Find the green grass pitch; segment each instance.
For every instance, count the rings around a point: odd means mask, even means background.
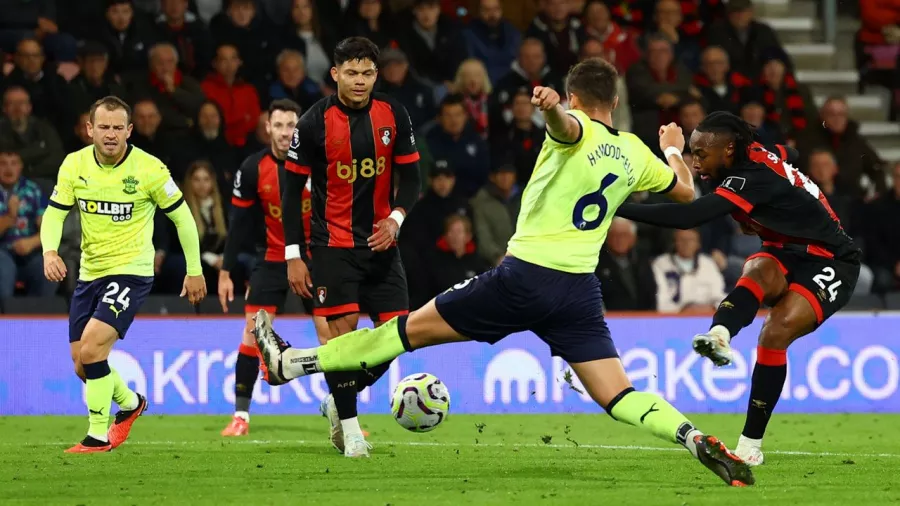
[[[386,416],[362,416],[374,447],[371,459],[353,460],[340,456],[324,441],[328,423],[319,416],[253,416],[250,437],[226,440],[218,435],[229,419],[221,416],[145,416],[136,424],[129,442],[109,454],[67,455],[62,451],[82,437],[88,424],[84,417],[0,417],[0,504],[81,505],[179,504],[202,505],[462,505],[720,505],[724,504],[865,506],[900,503],[900,415],[775,415],[766,444],[766,464],[755,469],[757,486],[745,489],[729,488],[681,449],[601,415],[453,415],[432,434],[407,433]],[[698,415],[691,418],[702,429],[719,436],[733,447],[742,426],[743,415]]]

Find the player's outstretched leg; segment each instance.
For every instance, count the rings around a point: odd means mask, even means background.
[[[248,435],[250,418],[249,412],[254,388],[259,374],[259,359],[252,331],[254,327],[253,319],[254,313],[248,312],[240,346],[235,364],[235,410],[231,421],[221,432],[221,436],[236,437]]]
[[[731,364],[732,356],[730,341],[743,328],[751,323],[764,300],[778,299],[787,289],[787,283],[782,266],[770,253],[759,253],[750,257],[745,264],[742,275],[735,287],[720,304],[713,318],[711,327],[708,332],[696,335],[693,339],[693,348],[699,354],[708,358],[719,367]]]
[[[656,394],[635,391],[628,379],[620,360],[616,357],[570,364],[593,399],[605,409],[615,420],[644,429],[669,442],[681,444],[706,467],[731,486],[746,486],[754,484],[755,480],[749,467],[739,458],[730,452],[720,440],[713,436],[702,433],[682,414],[665,400]]]
[[[814,330],[817,324],[817,316],[814,309],[804,297],[796,292],[790,290],[775,306],[767,317],[759,337],[757,359],[753,374],[745,424],[734,453],[751,465],[763,464],[764,458],[761,449],[764,433],[783,389],[787,374],[787,348],[793,341]]]

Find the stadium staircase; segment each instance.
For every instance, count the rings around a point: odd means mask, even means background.
[[[787,52],[795,62],[798,80],[811,88],[816,102],[820,106],[829,95],[839,94],[847,97],[852,118],[861,123],[861,132],[870,142],[883,159],[892,162],[900,162],[900,123],[888,121],[890,98],[887,90],[869,86],[863,95],[859,93],[859,75],[855,67],[854,48],[855,35],[860,26],[860,20],[845,16],[838,16],[836,40],[833,44],[823,43],[825,39],[821,18],[817,11],[817,2],[810,0],[758,0],[754,3],[758,18],[770,25],[778,34]]]

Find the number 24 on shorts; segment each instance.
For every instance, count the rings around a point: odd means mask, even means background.
[[[813,281],[822,289],[828,291],[829,297],[829,302],[834,302],[838,295],[837,291],[843,282],[840,279],[832,283],[830,282],[834,281],[836,275],[835,270],[831,267],[827,266],[822,269],[822,272],[813,276]],[[826,283],[831,283],[827,285]]]
[[[117,317],[120,312],[127,310],[130,304],[130,298],[127,296],[131,288],[127,286],[120,290],[120,285],[116,282],[111,282],[106,287],[107,291],[103,294],[102,301],[105,304],[109,304],[110,309],[116,313]],[[116,310],[115,305],[117,301],[122,309]]]

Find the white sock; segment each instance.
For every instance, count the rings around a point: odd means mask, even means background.
[[[245,421],[249,423],[250,419],[250,415],[249,412],[245,411],[236,411],[233,416],[240,418]]]
[[[100,441],[104,442],[108,442],[108,440],[107,433],[97,434],[93,434],[89,432],[88,431],[88,436]]]
[[[689,431],[683,444],[686,449],[697,459],[698,453],[694,439],[697,436],[702,436],[703,432],[694,428],[693,430]]]
[[[137,408],[139,403],[139,399],[137,393],[131,390],[129,393],[130,394],[127,401],[119,405],[120,409],[127,411],[132,410]]]
[[[313,348],[308,349],[290,348],[281,353],[282,369],[285,379],[290,380],[299,377],[318,372],[322,372],[318,362],[317,349]]]
[[[345,439],[351,435],[357,435],[362,436],[362,432],[357,417],[352,418],[344,419],[340,421],[342,427],[343,433]]]
[[[728,329],[721,325],[716,325],[710,329],[709,333],[719,336],[724,337],[726,341],[730,343],[732,337]]]
[[[754,439],[746,437],[744,435],[740,435],[737,447],[748,447],[752,448],[761,449],[763,439]]]

